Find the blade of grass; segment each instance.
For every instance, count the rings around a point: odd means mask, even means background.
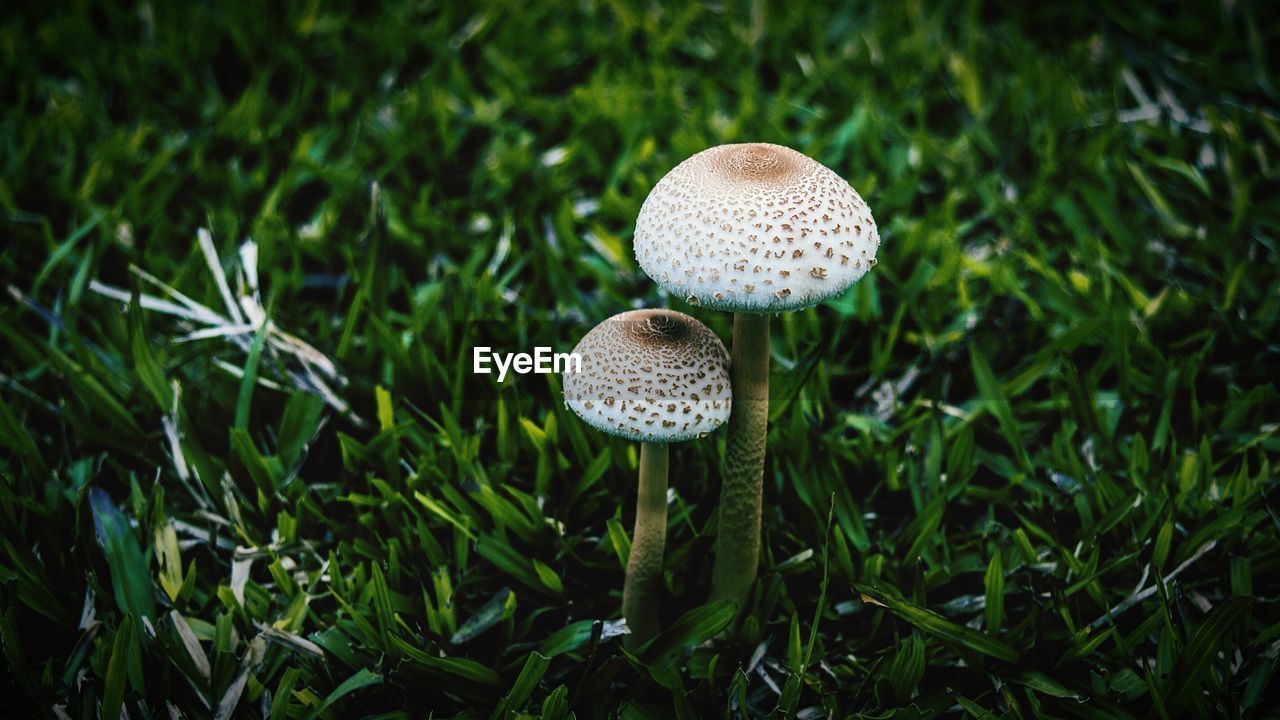
[[[128,656],[132,649],[133,617],[127,613],[123,618],[115,633],[110,657],[104,678],[105,682],[102,699],[101,713],[103,718],[119,718],[121,714],[126,686],[127,670],[130,660]]]
[[[984,579],[985,591],[985,628],[988,633],[998,633],[1003,622],[1004,602],[1004,574],[1001,554],[998,549],[992,556],[987,568]]]
[[[953,622],[930,610],[916,606],[892,592],[870,585],[855,583],[853,587],[855,591],[886,607],[895,615],[927,633],[991,657],[1008,662],[1016,662],[1021,655],[1014,648],[984,633],[976,631]]]
[[[325,712],[344,697],[364,688],[384,683],[381,675],[366,668],[362,668],[344,681],[328,695],[324,701],[305,716],[307,720],[312,720]]]
[[[241,380],[236,406],[233,428],[244,429],[248,427],[253,390],[257,380],[259,365],[264,344],[270,328],[270,319],[264,319],[255,334],[248,353]]]
[[[1034,473],[1021,439],[1010,405],[989,365],[975,345],[969,345],[972,370],[977,384],[986,405],[996,417],[1006,441],[1014,451],[1016,459],[1023,470],[1029,475]]]
[[[723,599],[687,611],[676,621],[647,644],[640,652],[640,659],[646,664],[652,666],[665,665],[680,649],[701,643],[715,636],[729,626],[736,612],[736,604],[731,600]]]
[[[1217,660],[1220,650],[1233,640],[1234,634],[1246,624],[1254,599],[1246,597],[1231,597],[1215,607],[1195,631],[1177,658],[1165,691],[1165,706],[1171,708],[1184,708],[1199,691],[1212,664]]]
[[[112,584],[117,604],[123,612],[142,618],[155,618],[155,607],[152,582],[145,559],[128,521],[104,490],[94,487],[88,492],[97,537],[110,568]]]
[[[509,691],[490,717],[494,720],[501,720],[521,711],[545,674],[550,664],[551,659],[535,651],[529,654],[523,667]]]

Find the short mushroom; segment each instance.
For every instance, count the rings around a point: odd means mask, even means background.
[[[646,273],[669,292],[693,305],[734,312],[732,362],[733,412],[729,421],[712,584],[712,599],[730,598],[742,605],[756,575],[759,549],[763,473],[768,413],[769,313],[804,309],[843,293],[875,265],[880,236],[868,206],[847,182],[829,168],[794,150],[773,144],[753,143],[715,146],[688,158],[665,175],[648,195],[637,218],[634,240],[636,258]]]
[[[589,425],[608,433],[641,442],[636,516],[623,593],[623,615],[631,631],[629,644],[640,644],[658,631],[667,512],[668,443],[702,437],[724,423],[730,414],[731,396],[727,352],[718,337],[702,323],[685,314],[669,310],[651,309],[620,313],[588,331],[573,351],[582,359],[578,372],[565,372],[563,385],[566,404]]]

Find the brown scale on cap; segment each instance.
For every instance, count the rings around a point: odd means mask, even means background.
[[[690,157],[664,176],[647,197],[637,220],[634,243],[636,256],[641,267],[667,290],[693,304],[735,312],[769,312],[801,309],[838,295],[862,277],[873,264],[845,262],[826,245],[833,242],[872,258],[880,244],[875,222],[863,199],[838,174],[800,153],[779,145],[753,143],[716,146]],[[810,236],[828,238],[813,244],[821,252],[816,260],[799,250],[782,249]],[[768,292],[754,293],[765,273],[784,278],[785,284]],[[766,270],[751,260],[761,256],[777,262]]]
[[[601,323],[585,335],[573,351],[582,357],[581,372],[566,372],[563,383],[565,401],[585,422],[600,430],[631,439],[652,442],[678,442],[707,434],[727,420],[731,406],[727,351],[712,331],[691,316],[670,310],[648,309],[621,313]],[[633,414],[619,411],[630,404]]]

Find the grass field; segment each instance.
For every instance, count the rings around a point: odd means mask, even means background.
[[[284,3],[13,4],[0,11],[0,282],[0,582],[1,716],[95,718],[746,717],[1265,718],[1280,706],[1280,395],[1280,101],[1275,83],[1280,26],[1266,2],[989,6],[976,3],[615,3]],[[744,615],[707,602],[723,434],[673,447],[663,634],[637,652],[623,652],[616,625],[634,505],[637,447],[589,429],[563,405],[556,375],[473,376],[471,348],[569,350],[590,327],[625,308],[667,306],[698,316],[728,343],[731,317],[664,297],[633,260],[631,230],[647,191],[677,162],[711,145],[750,139],[788,144],[833,168],[868,200],[883,236],[878,267],[841,299],[776,319],[761,574]]]

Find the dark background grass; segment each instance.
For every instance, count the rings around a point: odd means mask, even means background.
[[[544,3],[17,3],[0,11],[0,205],[3,215],[0,381],[0,643],[8,669],[2,682],[19,715],[202,717],[618,716],[983,717],[1273,717],[1280,634],[1277,493],[1277,188],[1280,117],[1272,75],[1280,27],[1266,3],[1155,3],[1108,7],[960,3],[757,3]],[[844,298],[775,321],[762,577],[746,617],[718,644],[695,647],[726,619],[706,598],[722,435],[674,450],[665,637],[638,658],[592,633],[616,615],[633,506],[636,448],[586,429],[560,402],[557,378],[472,376],[471,347],[569,349],[592,325],[625,308],[666,305],[695,314],[728,341],[730,318],[667,299],[633,262],[630,231],[648,189],[678,161],[712,144],[753,140],[786,143],[834,168],[868,200],[884,237],[877,268]],[[103,296],[93,283],[161,296],[131,265],[226,315],[195,235],[208,228],[234,294],[253,297],[238,248],[252,239],[268,317],[337,363],[327,403],[297,357],[252,338],[178,340],[202,325]]]

